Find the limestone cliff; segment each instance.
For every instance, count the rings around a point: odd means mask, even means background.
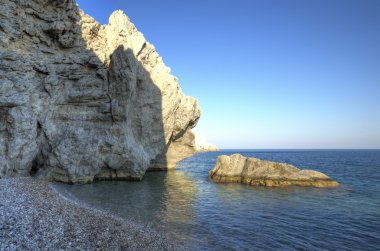
[[[176,164],[180,161],[193,155],[198,152],[217,151],[219,149],[215,146],[207,143],[201,135],[189,129],[182,137],[175,140],[169,143],[167,151],[166,150],[165,154],[156,159],[152,164],[149,170],[153,171],[160,170],[164,170],[171,169],[175,168]]]
[[[217,161],[213,169],[210,171],[209,178],[214,181],[219,182],[237,182],[255,186],[267,186],[271,187],[273,186],[277,187],[282,186],[301,186],[324,187],[334,187],[339,185],[339,183],[333,180],[325,174],[311,170],[301,170],[289,164],[266,161],[254,158],[247,158],[239,154],[234,154],[230,156],[223,155],[218,157]]]
[[[199,152],[204,152],[219,151],[219,149],[214,145],[207,142],[204,137],[200,133],[196,132],[193,131],[194,137],[194,146],[196,151]]]
[[[0,177],[35,175],[65,182],[88,182],[94,179],[141,179],[148,167],[158,159],[163,166],[169,161],[165,154],[173,142],[178,142],[188,130],[195,126],[200,115],[200,110],[196,100],[183,94],[176,78],[172,76],[153,46],[144,37],[121,11],[113,12],[108,25],[101,25],[92,18],[79,10],[74,0],[0,0]]]

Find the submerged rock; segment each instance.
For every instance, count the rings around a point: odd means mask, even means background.
[[[270,187],[289,186],[294,186],[329,187],[334,187],[340,184],[323,173],[311,170],[300,170],[292,165],[262,160],[254,158],[247,158],[239,154],[234,154],[230,156],[223,155],[219,156],[214,167],[209,174],[210,179],[216,182],[237,182],[247,184],[254,186],[266,186]]]
[[[90,182],[95,179],[141,179],[150,165],[158,159],[164,165],[173,160],[167,159],[167,151],[172,144],[181,140],[188,130],[195,126],[200,116],[200,111],[196,99],[184,95],[176,78],[172,76],[155,49],[136,28],[123,12],[117,11],[112,14],[107,25],[101,25],[78,8],[74,0],[33,0],[29,1],[17,0],[1,0],[0,11],[0,177],[23,176],[34,175],[64,182]]]

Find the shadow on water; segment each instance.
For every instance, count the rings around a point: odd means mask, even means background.
[[[105,42],[104,28],[81,13],[74,1],[33,0],[29,1],[3,0],[0,9],[5,9],[0,16],[0,41],[1,45],[0,58],[0,70],[0,81],[7,81],[0,91],[0,176],[27,175],[49,177],[54,180],[66,182],[84,182],[98,180],[140,179],[145,173],[145,168],[152,164],[166,167],[167,160],[164,154],[172,132],[165,133],[164,117],[172,116],[172,111],[163,108],[163,101],[169,103],[173,97],[162,93],[159,84],[165,84],[156,74],[150,75],[156,70],[154,49],[142,43],[140,48],[133,48],[127,39],[114,48]],[[195,221],[195,214],[192,208],[198,190],[194,181],[184,174],[174,172],[146,174],[147,178],[139,182],[100,181],[86,185],[73,185],[55,184],[56,188],[73,192],[67,197],[81,199],[91,205],[142,222],[166,232],[173,232],[171,227],[175,225],[175,229],[188,228]],[[117,35],[129,35],[124,26],[122,31],[112,30]],[[25,97],[26,101],[8,98],[14,94]],[[183,230],[178,238],[186,238]],[[25,149],[34,150],[28,153]],[[25,117],[30,118],[26,123]]]
[[[169,235],[185,244],[191,242],[192,235],[188,235],[197,219],[193,208],[198,190],[196,182],[189,177],[184,173],[173,171],[166,172],[148,172],[142,181],[138,182],[106,181],[99,181],[91,184],[75,185],[56,184],[53,186],[61,192],[67,193],[74,198],[81,200],[93,207],[108,211],[119,216],[134,220]]]
[[[18,169],[54,176],[58,180],[75,181],[96,175],[98,171],[103,173],[96,178],[129,178],[140,177],[141,165],[148,165],[150,160],[147,156],[154,157],[167,147],[163,122],[162,94],[143,63],[149,56],[149,52],[136,52],[122,45],[111,49],[113,55],[105,59],[101,58],[103,48],[95,47],[91,51],[89,41],[96,41],[100,26],[81,27],[79,11],[72,1],[35,0],[31,1],[14,1],[17,5],[5,4],[0,6],[11,6],[3,14],[11,13],[12,18],[1,18],[0,40],[2,47],[16,55],[11,57],[0,52],[1,64],[8,66],[0,69],[1,80],[8,80],[0,95],[0,137],[1,175],[16,175]],[[243,152],[265,159],[290,163],[303,168],[309,168],[321,171],[352,187],[352,190],[312,190],[308,189],[283,191],[254,189],[239,185],[229,185],[213,184],[207,180],[207,174],[215,162],[216,152],[197,155],[181,163],[189,169],[160,173],[147,173],[142,182],[97,182],[87,185],[56,185],[91,205],[130,219],[134,219],[168,233],[185,242],[195,242],[197,249],[214,250],[232,249],[253,250],[360,250],[363,246],[370,250],[378,249],[380,242],[377,234],[380,228],[379,201],[379,153],[279,152]],[[27,97],[27,102],[12,101],[6,97],[18,90],[20,95]],[[40,34],[27,33],[30,24],[41,30]],[[37,145],[35,152],[23,152],[24,146]],[[26,123],[18,114],[27,115],[32,119]],[[63,22],[54,25],[51,14]],[[21,34],[13,32],[11,27],[21,27]],[[19,74],[11,68],[25,70],[28,74]],[[29,46],[38,39],[42,42],[36,46]],[[9,43],[4,42],[4,36],[10,36]]]
[[[180,162],[176,170],[165,173],[148,173],[143,181],[138,183],[126,182],[99,182],[86,186],[77,185],[63,187],[78,198],[100,208],[108,210],[124,217],[136,219],[166,233],[173,238],[189,245],[189,250],[222,250],[226,249],[251,250],[376,250],[380,242],[380,238],[375,234],[380,227],[380,215],[378,211],[380,203],[378,180],[370,177],[379,175],[380,161],[379,151],[375,154],[356,152],[341,153],[329,152],[311,152],[256,152],[250,153],[252,157],[259,157],[263,159],[283,161],[287,158],[299,166],[305,167],[311,165],[316,167],[315,169],[326,172],[343,184],[336,188],[327,189],[298,187],[280,188],[260,188],[237,184],[218,184],[208,181],[207,176],[219,153],[201,153]],[[348,169],[351,173],[350,177],[346,175]],[[357,168],[359,163],[364,168]],[[360,177],[366,177],[365,182]]]

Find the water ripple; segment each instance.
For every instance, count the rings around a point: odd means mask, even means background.
[[[268,160],[286,162],[302,168],[314,169],[325,173],[343,184],[336,188],[326,189],[293,187],[281,189],[277,188],[259,188],[236,184],[214,184],[207,179],[208,172],[213,166],[218,155],[235,153],[235,151],[227,151],[220,153],[201,153],[181,162],[177,170],[165,173],[148,173],[143,182],[100,182],[89,185],[66,186],[66,189],[78,198],[96,207],[102,208],[124,217],[133,218],[168,233],[174,238],[181,241],[191,249],[200,250],[380,250],[380,151],[245,151],[239,152],[249,157],[256,157]]]

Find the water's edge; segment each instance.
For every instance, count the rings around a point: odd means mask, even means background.
[[[218,155],[236,153],[223,150],[218,152],[200,153],[180,162],[174,171],[147,173],[141,182],[97,182],[86,185],[63,185],[62,188],[77,200],[123,218],[146,224],[162,233],[167,233],[170,238],[186,245],[193,245],[188,249],[216,250],[225,249],[254,250],[273,249],[292,250],[296,249],[323,250],[376,250],[380,243],[380,238],[372,233],[380,230],[380,184],[380,151],[326,151],[267,151],[243,151],[239,153],[245,156],[292,164],[301,169],[310,169],[320,171],[341,183],[340,187],[332,188],[288,187],[282,188],[253,187],[242,184],[218,184],[208,180],[208,172],[212,169]]]

